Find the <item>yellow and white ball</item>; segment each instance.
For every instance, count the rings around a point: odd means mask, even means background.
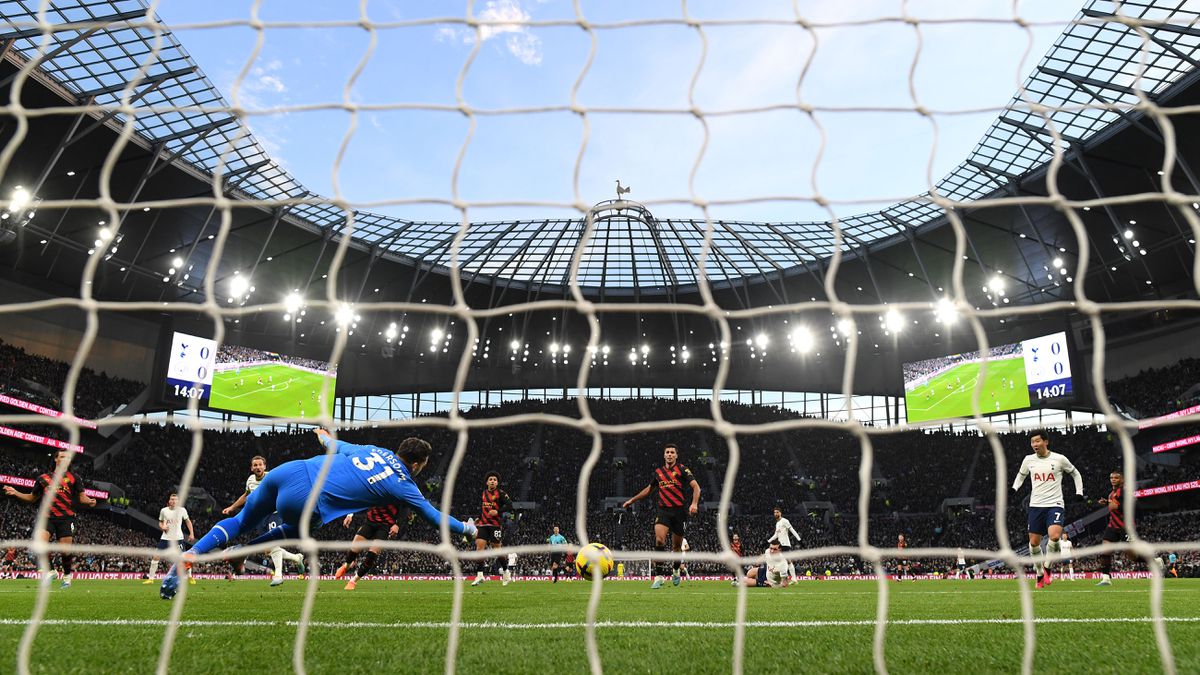
[[[603,578],[611,574],[614,568],[614,560],[611,550],[602,544],[596,543],[590,543],[578,552],[575,559],[576,568],[580,576],[587,579]]]

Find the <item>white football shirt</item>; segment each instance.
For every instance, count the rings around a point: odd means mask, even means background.
[[[509,553],[508,556],[508,567],[514,567],[517,565],[518,557],[516,553]]]
[[[246,482],[245,491],[248,494],[252,493],[260,484],[262,479],[260,479],[252,473],[249,476]],[[262,478],[264,479],[270,471],[265,471]]]
[[[166,522],[169,528],[163,533],[159,539],[171,541],[179,541],[183,539],[182,522],[189,519],[186,509],[182,507],[177,507],[173,509],[164,507],[160,510],[159,517],[159,523]]]
[[[957,553],[957,564],[961,565],[965,565],[965,558],[964,554],[960,548]]]
[[[796,538],[798,544],[799,534],[795,531],[790,522],[786,517],[782,517],[775,523],[775,534],[767,541],[778,541],[783,546],[791,546],[792,544],[789,533]]]
[[[1077,495],[1083,495],[1083,480],[1081,475],[1066,457],[1058,453],[1051,452],[1044,458],[1039,458],[1036,453],[1025,456],[1012,486],[1014,490],[1019,490],[1027,477],[1031,478],[1031,495],[1029,504],[1030,508],[1047,507],[1064,507],[1062,487],[1063,474],[1071,474],[1075,482]]]
[[[1069,540],[1063,538],[1060,542],[1061,552],[1064,558],[1070,558],[1073,548],[1073,543]]]
[[[768,550],[765,555],[768,574],[768,580],[773,584],[779,584],[784,576],[788,575],[788,563],[782,554],[773,554]]]

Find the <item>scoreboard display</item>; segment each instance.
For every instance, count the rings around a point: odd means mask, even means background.
[[[975,397],[978,390],[978,412],[984,416],[1027,409],[1065,404],[1075,398],[1068,335],[1063,331],[1016,342],[989,347],[986,354],[976,351],[903,364],[906,416],[909,423],[974,416],[975,412]]]
[[[166,373],[167,386],[173,396],[178,398],[207,400],[212,386],[216,362],[217,345],[215,341],[175,331],[173,335],[171,350]]]
[[[1073,393],[1071,368],[1065,332],[1056,333],[1027,340],[1021,342],[1030,401],[1034,403],[1071,396]]]

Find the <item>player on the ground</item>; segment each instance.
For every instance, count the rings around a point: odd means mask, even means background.
[[[266,459],[261,456],[253,456],[250,467],[251,472],[246,482],[244,493],[231,505],[222,510],[222,514],[228,515],[244,505],[250,495],[261,483],[268,473]],[[272,563],[272,579],[269,585],[276,586],[283,583],[284,560],[290,561],[297,565],[301,576],[305,571],[304,557],[300,554],[290,552],[280,547],[275,547],[269,553],[269,557]],[[239,575],[243,573],[245,560],[241,557],[228,561],[232,569],[232,574]],[[278,517],[273,516],[267,520],[267,527],[272,530],[280,524]],[[227,575],[227,579],[232,577]]]
[[[361,548],[351,548],[346,553],[344,563],[335,571],[334,579],[342,579],[350,570],[355,571],[343,589],[350,591],[355,590],[358,581],[372,572],[382,550],[375,542],[396,538],[399,533],[399,524],[397,519],[401,508],[393,503],[372,508],[366,511],[365,520],[356,532],[352,540],[356,543],[363,542],[372,542],[362,560],[356,563]],[[352,525],[354,514],[347,514],[343,520],[343,527],[348,528]]]
[[[1123,474],[1119,471],[1111,471],[1110,476],[1110,482],[1112,489],[1108,497],[1099,499],[1097,503],[1108,506],[1108,519],[1101,541],[1113,543],[1128,541],[1128,537],[1121,502],[1123,498]],[[1107,586],[1111,585],[1113,554],[1107,553],[1101,555],[1101,579],[1096,586]]]
[[[790,536],[794,536],[797,544],[799,544],[800,536],[794,529],[789,520],[783,517],[781,507],[774,507],[773,513],[775,520],[775,533],[768,540],[768,542],[779,541],[781,550],[786,553],[791,551],[793,547]],[[794,564],[789,561],[789,576],[791,581],[795,582],[797,578],[795,570]]]
[[[1064,501],[1062,483],[1064,473],[1072,475],[1078,497],[1083,498],[1083,477],[1065,456],[1049,451],[1049,434],[1044,430],[1037,430],[1030,433],[1030,444],[1035,454],[1025,456],[1012,486],[1014,491],[1019,490],[1027,477],[1031,477],[1031,492],[1028,511],[1028,537],[1039,589],[1051,583],[1051,574],[1045,558],[1058,556],[1061,550],[1060,540],[1064,523]],[[1048,556],[1040,556],[1042,538],[1049,535]]]
[[[66,470],[51,500],[45,529],[38,530],[35,535],[40,541],[47,542],[53,539],[62,544],[72,545],[77,527],[77,504],[92,507],[96,505],[96,500],[86,494],[81,480],[71,470]],[[4,494],[30,504],[35,504],[52,487],[54,471],[39,475],[30,493],[23,493],[10,486],[4,486]],[[61,588],[66,589],[72,586],[74,555],[65,551],[60,556],[63,574]],[[55,470],[71,461],[71,450],[59,450],[54,454]],[[49,574],[49,570],[42,570],[42,574]]]
[[[444,515],[429,503],[412,479],[427,466],[432,449],[428,443],[418,438],[406,438],[394,452],[380,447],[352,444],[336,440],[324,429],[316,429],[316,434],[322,445],[336,452],[332,456],[320,455],[309,459],[286,462],[270,472],[245,502],[245,507],[235,516],[221,521],[196,543],[185,557],[203,554],[225,545],[276,512],[284,523],[252,541],[251,545],[298,535],[302,513],[314,483],[323,466],[329,462],[328,470],[312,512],[312,524],[320,525],[368,508],[390,504],[406,504],[427,521],[439,527],[444,517],[453,534],[474,536],[477,532],[473,522],[462,522]],[[162,584],[160,594],[167,599],[173,597],[178,587],[178,576],[174,565]]]
[[[908,559],[901,557],[898,562],[897,576],[895,580],[900,581],[910,574],[910,564]],[[897,547],[902,553],[908,546],[907,540],[903,534],[898,534]]]
[[[188,529],[187,543],[191,543],[195,541],[193,525],[185,508],[178,505],[178,493],[170,493],[166,507],[160,509],[158,525],[162,533],[157,546],[158,550],[175,549],[181,552],[185,550],[183,531],[183,523]],[[143,584],[154,584],[158,567],[160,562],[158,557],[154,556],[151,561],[147,577]],[[195,580],[189,575],[189,583],[195,584]]]
[[[656,468],[648,485],[622,505],[626,508],[656,491],[657,495],[657,513],[655,521],[655,547],[658,552],[668,551],[667,536],[671,535],[671,550],[680,553],[685,530],[686,519],[698,512],[700,487],[691,470],[677,462],[678,452],[675,444],[667,444],[664,448],[664,465]],[[679,569],[680,561],[677,556],[672,563],[658,562],[658,572],[652,585],[653,589],[661,588],[665,577],[663,573],[669,566],[672,570],[672,584],[678,586],[680,582]],[[684,486],[689,486],[692,492],[690,505],[685,507]]]
[[[1069,540],[1067,532],[1063,532],[1060,539],[1060,545],[1062,557],[1068,568],[1068,580],[1075,581],[1073,565],[1073,552],[1074,544]]]
[[[567,539],[560,534],[560,528],[556,525],[547,541],[553,547],[550,555],[552,583],[557,583],[558,578],[565,559],[565,553],[564,548],[568,543]]]
[[[486,486],[481,495],[481,516],[477,524],[478,531],[475,540],[476,550],[481,551],[488,548],[497,549],[501,548],[503,533],[501,513],[513,511],[511,496],[499,488],[500,475],[492,470],[486,476]],[[476,577],[471,586],[477,586],[486,580],[485,572],[489,567],[493,568],[493,573],[498,572],[495,568],[501,564],[499,556],[488,559],[480,559]],[[503,571],[504,586],[509,580],[509,574],[506,567]]]
[[[743,584],[749,587],[787,587],[791,581],[789,573],[789,561],[784,557],[779,542],[771,542],[768,550],[765,555],[766,561],[750,569],[742,581]],[[735,579],[731,584],[737,586],[739,582]]]

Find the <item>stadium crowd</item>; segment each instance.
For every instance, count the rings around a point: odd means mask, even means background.
[[[0,386],[11,395],[57,410],[63,409],[62,392],[70,364],[28,353],[24,349],[0,341]],[[97,373],[86,367],[81,372],[75,389],[74,410],[76,416],[93,419],[106,409],[132,400],[145,386],[131,380],[108,376],[105,372]]]
[[[891,548],[901,533],[915,546],[998,548],[993,521],[996,473],[992,450],[986,439],[970,433],[941,431],[871,432],[872,459],[869,540],[874,547]],[[739,464],[731,498],[730,533],[740,534],[747,554],[760,554],[773,530],[772,509],[780,506],[799,533],[804,548],[855,545],[858,535],[859,468],[864,448],[861,438],[837,428],[809,427],[774,433],[738,435]],[[578,478],[593,446],[593,436],[565,424],[542,423],[491,427],[470,432],[454,491],[451,512],[458,517],[478,516],[479,496],[487,471],[500,471],[503,487],[520,506],[505,518],[506,543],[542,544],[555,524],[574,541]],[[720,550],[715,507],[731,457],[726,440],[703,425],[684,430],[603,435],[599,458],[586,485],[586,523],[590,537],[618,550],[650,550],[654,508],[650,499],[625,510],[617,504],[646,485],[668,442],[679,445],[681,462],[692,469],[702,489],[702,509],[689,525],[689,543],[694,551]],[[320,454],[320,448],[309,431],[207,431],[202,432],[202,454],[194,481],[200,492],[187,504],[199,530],[216,520],[243,492],[252,456],[264,456],[269,467]],[[186,428],[146,424],[137,427],[127,447],[94,461],[90,454],[77,456],[72,468],[86,480],[103,480],[122,487],[132,508],[154,515],[176,487],[192,451],[193,435]],[[1084,476],[1088,501],[1068,501],[1068,523],[1098,510],[1095,500],[1107,493],[1107,473],[1121,466],[1120,450],[1109,432],[1083,427],[1052,432],[1051,449],[1071,457]],[[432,417],[409,427],[345,431],[343,440],[393,447],[412,434],[430,440],[436,454],[420,482],[429,499],[439,505],[457,438]],[[603,424],[624,424],[664,419],[710,419],[711,405],[707,400],[621,399],[589,401],[592,415]],[[84,514],[80,541],[149,542],[156,533],[131,530],[103,508]],[[577,400],[517,401],[466,411],[465,417],[478,419],[526,413],[543,413],[578,419]],[[1153,541],[1187,541],[1200,535],[1188,519],[1147,512],[1139,516],[1142,536]],[[0,446],[0,473],[31,477],[49,468],[48,454],[7,442]],[[794,412],[773,407],[721,402],[722,417],[740,425],[802,419]],[[391,552],[383,557],[382,571],[445,572],[448,563],[433,555]],[[11,539],[27,538],[33,509],[0,499],[0,537]],[[0,344],[8,373],[65,373],[64,367]],[[1030,449],[1027,434],[1000,434],[1006,484]],[[807,561],[813,573],[862,571],[862,563],[850,555]],[[1025,515],[1022,496],[1011,500],[1005,520],[1011,542],[1024,541]],[[1142,463],[1138,477],[1163,482],[1188,477],[1189,468]],[[405,519],[401,540],[437,542],[438,531],[420,520]],[[317,530],[319,539],[348,539],[352,532],[336,521]],[[951,560],[914,560],[914,570],[949,568]],[[100,558],[86,564],[134,568],[137,561]],[[974,498],[973,506],[953,509],[942,507],[947,498]],[[337,565],[341,553],[323,553],[322,564]],[[1194,571],[1197,556],[1185,553],[1181,566]],[[1150,391],[1144,385],[1122,380],[1125,391]],[[545,565],[545,556],[535,556],[524,563],[535,568]],[[697,565],[694,570],[720,572],[723,565]],[[1095,543],[1095,533],[1086,535],[1081,544]],[[124,393],[131,396],[137,385],[129,382]]]
[[[325,361],[281,354],[249,347],[234,345],[221,345],[218,349],[215,362],[219,364],[236,363],[245,363],[265,361],[276,362],[324,372],[329,368],[329,363]],[[336,366],[333,371],[336,375]]]

